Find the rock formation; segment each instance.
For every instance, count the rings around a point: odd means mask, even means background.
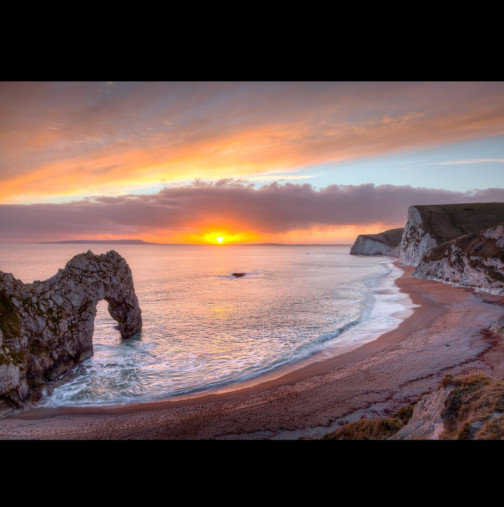
[[[356,240],[351,249],[350,254],[355,255],[388,255],[398,257],[401,240],[404,229],[402,228],[398,228],[396,229],[390,229],[378,234],[359,235]]]
[[[458,284],[469,287],[483,288],[498,293],[504,293],[504,223],[476,233],[471,233],[446,242],[432,249],[424,254],[413,274],[416,277]]]
[[[36,394],[38,387],[68,371],[78,363],[90,357],[93,353],[92,339],[97,302],[103,299],[107,300],[109,313],[117,322],[122,338],[128,338],[140,331],[142,323],[141,312],[134,289],[131,270],[124,259],[116,251],[110,251],[106,254],[96,255],[89,251],[74,257],[50,279],[26,284],[7,273],[0,272],[0,412],[8,407],[17,408]]]
[[[423,396],[417,403],[403,406],[396,413],[386,417],[363,419],[346,424],[339,429],[324,436],[323,440],[502,440],[504,436],[504,381],[481,373],[456,376],[446,375],[437,389]]]
[[[425,253],[446,242],[471,233],[476,233],[504,222],[504,203],[472,203],[468,204],[434,205],[411,206],[408,211],[408,218],[401,241],[399,258],[400,262],[407,265],[418,266]]]
[[[389,439],[393,440],[441,439],[448,440],[500,440],[504,438],[504,381],[482,374],[475,373],[463,376],[446,376],[437,390],[425,396],[415,405],[411,419],[403,428]]]
[[[504,315],[491,324],[490,328],[489,328],[491,332],[498,336],[502,338],[504,338]]]

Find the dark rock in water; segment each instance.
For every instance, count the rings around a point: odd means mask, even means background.
[[[232,276],[237,277],[242,277],[246,275],[246,273],[232,273]]]
[[[142,324],[141,312],[134,288],[131,270],[125,260],[113,249],[106,254],[95,255],[90,251],[75,256],[53,277],[42,282],[38,281],[28,284],[14,278],[12,274],[0,272],[0,416],[10,408],[18,408],[31,399],[46,382],[53,380],[93,354],[92,340],[97,303],[104,298],[108,303],[108,312],[117,322],[122,338],[128,338],[140,331]]]

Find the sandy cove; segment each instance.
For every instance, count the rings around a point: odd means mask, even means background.
[[[365,417],[383,416],[435,389],[444,375],[478,371],[504,379],[504,342],[484,331],[504,312],[504,297],[479,295],[470,290],[411,277],[413,269],[401,267],[406,272],[395,282],[401,291],[408,294],[417,307],[411,316],[404,320],[398,328],[348,353],[302,366],[273,379],[264,376],[261,382],[249,387],[235,389],[224,393],[203,395],[187,399],[105,408],[48,408],[32,409],[21,414],[0,420],[0,439],[297,439],[301,437],[320,437],[345,423]]]

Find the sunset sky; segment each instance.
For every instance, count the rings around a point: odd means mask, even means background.
[[[0,82],[0,242],[127,238],[166,243],[215,243],[218,236],[223,242],[352,243],[360,233],[372,233],[404,225],[408,206],[415,204],[504,201],[504,82]]]

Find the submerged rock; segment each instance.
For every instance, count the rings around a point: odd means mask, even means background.
[[[404,228],[398,228],[396,229],[391,229],[378,234],[359,235],[351,249],[350,254],[353,255],[388,255],[398,257],[399,255],[399,248]]]
[[[68,371],[80,362],[94,354],[92,340],[97,303],[104,298],[108,303],[108,312],[117,322],[122,338],[127,339],[140,331],[142,324],[141,312],[134,288],[131,270],[124,259],[116,251],[110,251],[106,254],[96,255],[90,251],[75,256],[56,275],[45,281],[38,281],[28,284],[14,278],[12,274],[0,272],[0,413],[4,412],[6,407],[18,408],[35,395],[38,387]]]
[[[237,277],[242,277],[246,275],[246,273],[232,273],[232,276]]]

